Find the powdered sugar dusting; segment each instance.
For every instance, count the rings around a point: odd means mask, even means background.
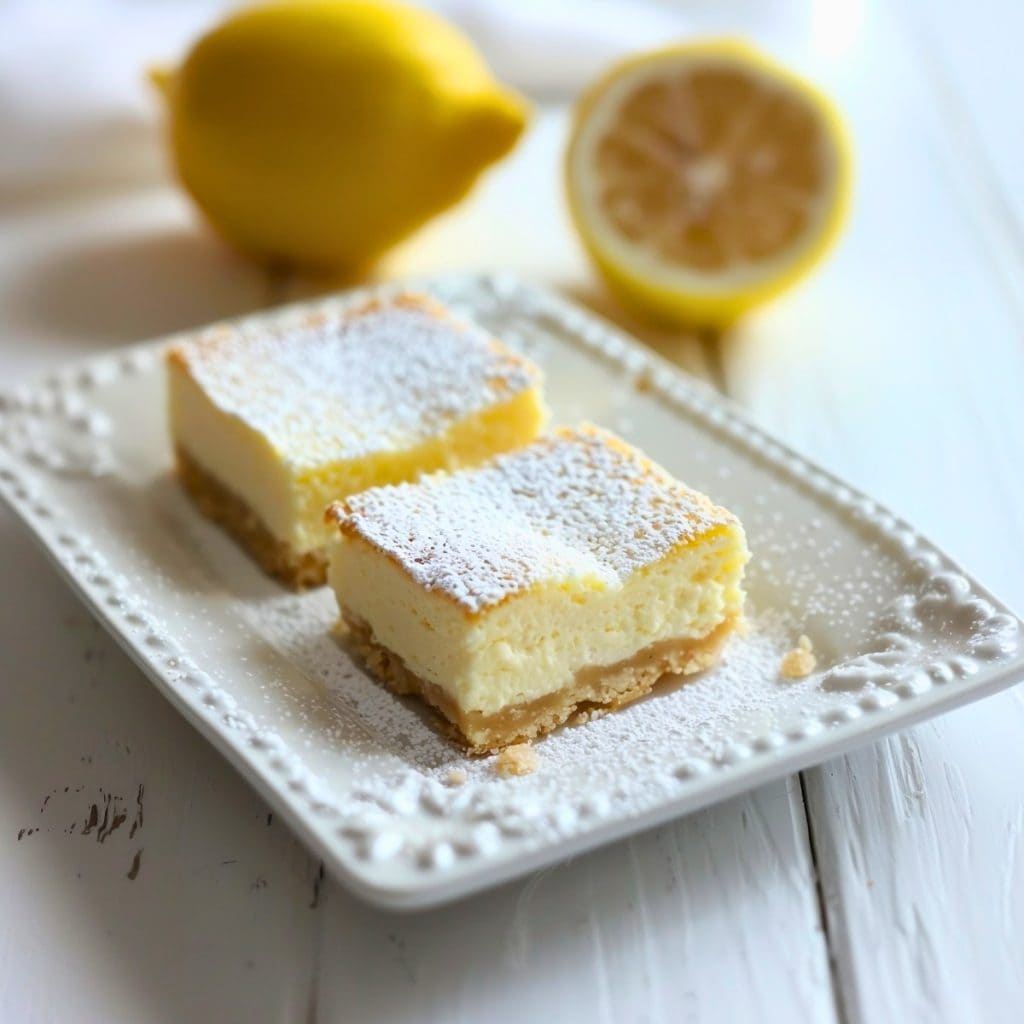
[[[538,785],[575,788],[574,776],[582,773],[596,785],[647,785],[665,755],[714,760],[725,756],[732,745],[796,726],[821,711],[823,704],[817,678],[791,682],[778,677],[779,658],[794,642],[799,629],[773,610],[752,611],[746,629],[732,636],[718,665],[678,683],[663,683],[651,696],[579,726],[563,727],[535,744],[539,756]],[[438,731],[433,716],[415,699],[398,699],[365,672],[333,629],[338,611],[329,591],[303,595],[282,594],[246,605],[245,616],[260,635],[317,685],[349,727],[343,727],[349,751],[360,756],[352,737],[357,725],[372,749],[392,755],[402,767],[444,783],[452,770],[463,772],[469,782],[500,787],[487,759],[470,757]],[[323,742],[323,714],[310,714],[310,739]],[[392,784],[389,773],[379,772],[382,787]]]
[[[468,760],[422,721],[419,703],[395,698],[368,678],[329,631],[337,614],[333,595],[324,590],[299,596],[283,593],[187,501],[170,479],[157,362],[162,346],[124,351],[61,370],[37,388],[0,396],[0,412],[16,428],[35,421],[32,450],[16,443],[0,452],[0,493],[38,535],[93,608],[172,699],[295,820],[320,857],[370,898],[403,906],[446,898],[508,875],[526,854],[536,867],[607,836],[696,808],[801,764],[809,764],[1019,679],[1024,625],[899,518],[787,450],[696,386],[653,364],[637,346],[557,298],[509,279],[460,276],[430,288],[542,362],[554,415],[562,423],[592,415],[617,426],[678,475],[719,498],[744,521],[755,556],[747,575],[751,633],[731,638],[720,666],[602,719],[556,732],[537,744],[539,770],[525,778],[497,779],[488,761]],[[65,436],[83,406],[109,417],[112,429],[102,440],[106,475],[84,482],[65,471]],[[794,682],[778,679],[779,657],[806,631],[820,660],[820,673]],[[300,315],[288,310],[262,319],[274,329]],[[100,445],[95,432],[83,441],[86,456]],[[315,313],[335,316],[335,299]]]
[[[561,429],[480,469],[430,477],[417,484],[375,488],[352,497],[335,508],[343,529],[363,538],[399,562],[424,589],[443,591],[474,614],[540,581],[580,578],[615,587],[636,570],[655,561],[681,543],[691,541],[715,527],[735,521],[731,514],[685,486],[613,435],[594,426]]]
[[[265,436],[281,456],[295,467],[314,467],[329,461],[410,446],[442,432],[460,419],[538,384],[541,375],[531,362],[511,352],[479,327],[451,318],[437,303],[407,294],[391,300],[372,303],[352,312],[309,315],[301,325],[289,328],[220,328],[177,346],[173,357],[183,362],[212,401],[225,412],[236,415]]]

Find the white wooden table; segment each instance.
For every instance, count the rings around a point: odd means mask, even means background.
[[[1024,1018],[1024,690],[1011,691],[838,761],[447,909],[403,917],[366,908],[331,881],[231,768],[169,707],[83,609],[7,514],[0,519],[0,1021],[507,1022],[518,1021],[1016,1022]],[[692,5],[694,28],[744,30],[821,81],[847,110],[856,137],[859,179],[854,220],[836,257],[809,283],[721,340],[644,335],[692,371],[708,377],[776,432],[913,520],[1017,609],[1024,608],[1024,148],[1019,109],[1024,4],[864,3]],[[59,196],[28,183],[0,220],[0,384],[98,349],[279,301],[297,286],[263,277],[198,228],[183,198],[155,172],[114,188],[95,182]],[[564,219],[556,173],[566,114],[544,110],[522,148],[465,204],[392,260],[391,273],[480,265],[508,266],[556,284],[618,318],[593,282]]]

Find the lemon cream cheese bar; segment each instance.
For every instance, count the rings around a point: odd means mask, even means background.
[[[327,503],[368,487],[412,479],[424,472],[466,466],[533,440],[544,418],[539,370],[478,327],[453,319],[442,307],[422,297],[407,295],[373,302],[344,314],[317,314],[288,329],[224,328],[170,348],[168,358],[170,426],[181,482],[202,511],[234,535],[266,571],[297,587],[321,584],[326,576],[326,545],[333,533],[323,520]]]
[[[484,752],[543,734],[567,720],[619,706],[648,692],[665,673],[688,674],[710,665],[742,614],[742,576],[748,553],[742,528],[735,516],[687,487],[614,435],[591,426],[559,430],[477,469],[429,476],[417,483],[371,489],[333,505],[327,515],[340,527],[328,574],[353,641],[372,672],[397,693],[416,693],[440,711],[471,751]]]

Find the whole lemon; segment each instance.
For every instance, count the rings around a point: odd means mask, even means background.
[[[173,157],[182,182],[215,228],[236,247],[261,259],[317,269],[357,271],[465,194],[484,168],[512,148],[527,121],[524,101],[495,82],[476,50],[455,28],[434,14],[402,4],[369,0],[297,0],[266,4],[236,13],[199,40],[176,73],[153,73],[168,102]]]

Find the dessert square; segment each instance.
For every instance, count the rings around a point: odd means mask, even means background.
[[[327,516],[340,528],[328,575],[354,643],[372,673],[396,692],[417,694],[439,711],[463,744],[479,754],[538,736],[567,721],[614,709],[647,693],[664,674],[690,674],[711,664],[743,612],[742,574],[749,555],[740,522],[609,432],[588,425],[554,432],[476,469],[429,476],[416,483],[370,489],[331,506]]]
[[[221,328],[171,348],[167,355],[170,427],[180,480],[200,509],[230,532],[267,572],[298,588],[323,584],[326,574],[326,545],[335,532],[323,522],[327,504],[365,488],[414,479],[423,472],[468,466],[533,440],[544,420],[540,370],[481,329],[453,318],[441,305],[421,296],[404,295],[339,314],[316,314],[289,330]]]

